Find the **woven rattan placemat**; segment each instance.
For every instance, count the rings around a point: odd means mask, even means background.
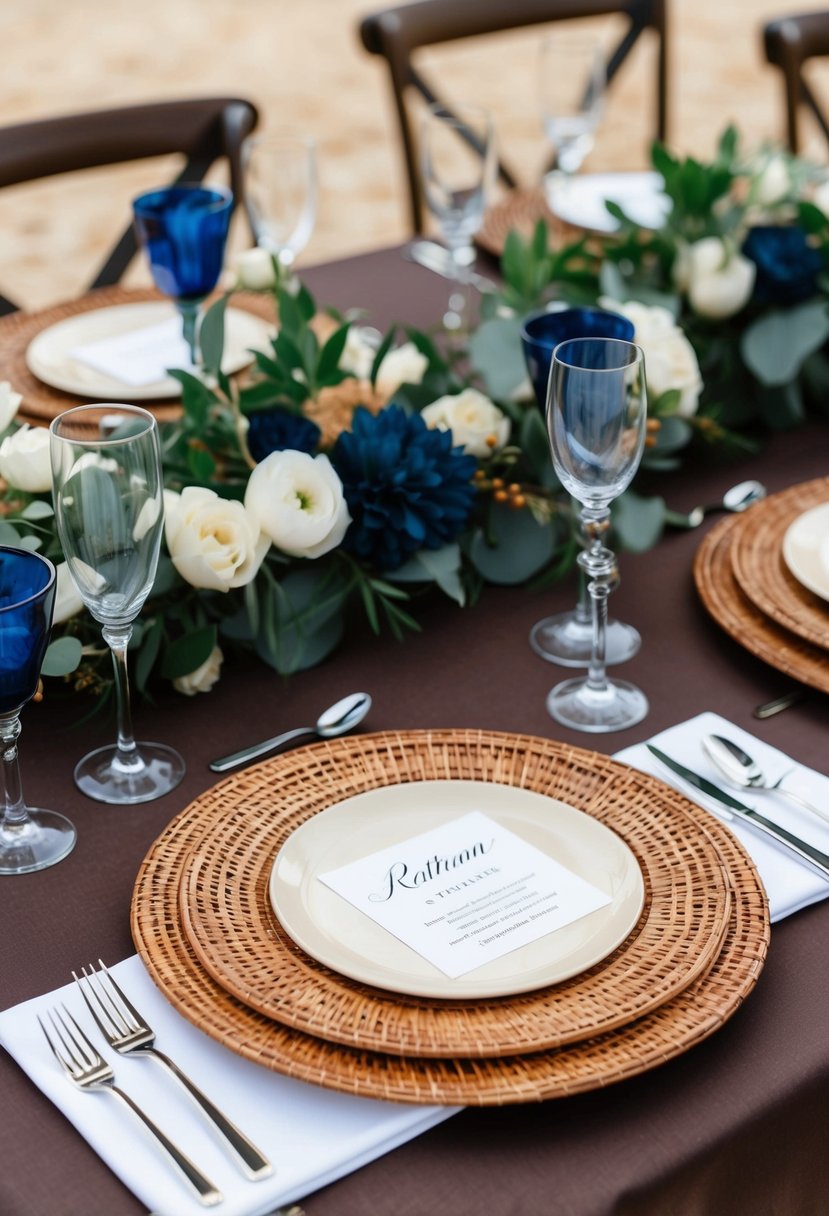
[[[78,404],[79,396],[52,387],[40,380],[30,371],[26,361],[26,352],[30,342],[45,329],[72,316],[118,305],[165,299],[155,289],[131,289],[115,286],[94,290],[77,299],[34,312],[16,312],[0,318],[0,364],[3,378],[10,381],[15,391],[23,395],[23,400],[18,414],[19,420],[46,426],[60,414]],[[233,306],[271,320],[272,307],[267,298],[238,292],[234,297]],[[180,406],[170,400],[155,402],[141,400],[141,406],[150,409],[161,422],[173,420],[181,414]]]
[[[718,624],[736,641],[750,652],[778,670],[815,689],[829,693],[829,652],[804,640],[775,622],[748,599],[741,589],[734,575],[732,560],[732,540],[742,520],[739,515],[720,521],[706,536],[697,551],[693,567],[696,586],[706,609]]]
[[[733,530],[731,546],[732,565],[735,577],[744,595],[773,620],[807,641],[829,651],[829,606],[801,584],[790,572],[782,554],[783,541],[788,528],[803,512],[829,501],[829,476],[783,490],[756,504],[741,517]]]
[[[755,985],[766,955],[769,937],[767,904],[757,873],[739,843],[716,821],[705,819],[705,828],[722,857],[732,889],[731,911],[723,948],[708,971],[673,999],[631,1024],[568,1047],[500,1058],[450,1059],[398,1056],[335,1044],[286,1026],[251,1009],[224,990],[203,970],[182,929],[178,904],[178,883],[182,851],[197,849],[203,832],[197,802],[176,817],[151,849],[139,871],[133,895],[131,921],[134,940],[151,976],[174,1006],[190,1021],[244,1057],[293,1077],[346,1092],[401,1102],[489,1105],[537,1101],[592,1089],[632,1076],[668,1060],[715,1032],[736,1010]],[[395,780],[466,772],[473,756],[479,779],[499,780],[507,762],[537,740],[488,732],[450,730],[383,734],[362,737],[364,763],[384,765]],[[306,751],[320,770],[329,770],[332,789],[352,739],[319,743]],[[575,756],[578,750],[541,740],[548,768]],[[283,756],[263,764],[278,790]],[[591,753],[584,753],[584,766],[589,772]]]
[[[547,741],[528,738],[501,743],[496,757],[486,745],[456,748],[447,774],[445,753],[420,750],[410,741],[402,750],[361,737],[343,742],[336,770],[320,765],[311,751],[297,751],[281,759],[278,784],[266,765],[233,776],[198,799],[201,839],[189,858],[179,860],[182,927],[202,965],[223,988],[257,1011],[323,1039],[395,1054],[434,1056],[501,1056],[539,1050],[586,1038],[634,1020],[673,997],[710,966],[719,950],[729,920],[729,884],[714,842],[668,787],[602,756],[572,749],[552,759]],[[272,910],[268,895],[269,874],[279,848],[298,826],[336,801],[410,777],[416,763],[418,780],[442,773],[460,780],[488,770],[489,780],[549,795],[583,811],[614,830],[634,852],[643,874],[646,904],[635,931],[607,959],[578,976],[543,990],[495,1000],[432,1000],[387,993],[344,977],[306,955],[286,934]]]
[[[550,230],[552,243],[557,244],[576,238],[577,231],[556,217],[547,206],[542,188],[521,188],[512,190],[487,210],[482,224],[474,240],[483,249],[497,257],[501,257],[508,232],[515,229],[525,240],[531,236],[539,219],[543,219]]]

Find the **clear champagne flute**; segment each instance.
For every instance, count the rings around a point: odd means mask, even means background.
[[[258,245],[274,255],[281,277],[290,278],[295,260],[310,240],[316,219],[317,185],[316,145],[311,137],[282,133],[254,136],[244,141],[242,152],[246,204]]]
[[[0,745],[2,749],[2,818],[0,822],[0,875],[33,872],[55,864],[70,852],[76,841],[75,829],[68,819],[53,811],[27,807],[24,800],[19,769],[18,746],[21,709],[35,694],[51,628],[56,586],[56,572],[51,562],[36,553],[3,546],[0,550]]]
[[[451,258],[451,263],[458,286],[451,296],[444,320],[446,329],[457,334],[467,332],[471,273],[475,262],[474,236],[481,226],[494,179],[496,160],[493,122],[487,110],[475,106],[459,105],[450,110],[440,104],[433,104],[427,109],[421,132],[422,179],[426,204],[439,225]]]
[[[141,408],[114,403],[80,406],[61,414],[51,423],[50,438],[55,514],[58,533],[72,579],[86,607],[102,627],[102,634],[113,654],[117,715],[117,742],[86,755],[75,768],[75,782],[86,795],[114,805],[150,801],[174,789],[185,772],[184,761],[174,749],[159,743],[135,743],[132,726],[126,653],[135,620],[150,592],[155,578],[163,524],[163,489],[158,431],[153,415]]]
[[[561,30],[550,35],[542,41],[540,49],[540,82],[541,116],[545,133],[553,149],[554,163],[544,182],[548,203],[552,206],[563,197],[572,179],[593,147],[597,128],[602,117],[606,84],[606,70],[602,47],[596,39],[582,33]]]
[[[644,358],[641,348],[628,341],[605,338],[579,338],[563,342],[554,350],[548,390],[547,425],[555,471],[565,489],[580,503],[588,545],[578,559],[587,576],[592,609],[593,645],[587,675],[557,684],[548,695],[547,708],[553,718],[572,729],[597,733],[623,729],[643,720],[649,709],[646,697],[635,685],[606,676],[605,641],[608,596],[619,580],[615,556],[604,543],[610,523],[610,503],[630,484],[641,460],[645,436],[647,405]]]

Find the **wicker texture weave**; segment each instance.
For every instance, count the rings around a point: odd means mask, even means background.
[[[694,563],[694,577],[698,592],[707,611],[726,633],[751,653],[778,670],[817,690],[829,693],[829,652],[799,637],[775,622],[746,597],[735,578],[732,562],[732,541],[741,522],[740,515],[720,521],[706,536],[697,551]]]
[[[572,979],[532,993],[486,1001],[439,1001],[388,994],[341,976],[305,954],[284,931],[269,905],[268,882],[275,855],[293,830],[335,801],[392,782],[390,760],[384,740],[380,751],[366,738],[358,740],[359,764],[355,766],[355,741],[347,742],[333,769],[298,751],[280,763],[278,786],[266,764],[226,780],[199,799],[201,842],[182,866],[180,907],[183,929],[202,965],[220,985],[258,1012],[327,1040],[402,1055],[449,1056],[499,1056],[524,1053],[579,1040],[629,1022],[675,996],[709,966],[719,950],[730,916],[728,882],[716,845],[672,790],[604,757],[570,749],[552,762],[547,742],[528,738],[499,754],[499,782],[529,788],[569,803],[613,829],[632,849],[643,872],[646,905],[634,931],[606,960]],[[458,780],[478,769],[486,750],[457,753],[448,774]],[[392,757],[396,766],[409,759],[408,748]],[[441,767],[446,759],[435,753],[432,762]]]
[[[735,839],[715,821],[706,818],[704,828],[723,861],[731,893],[729,921],[723,945],[712,966],[672,999],[630,1024],[566,1047],[487,1059],[400,1056],[332,1043],[285,1025],[255,1011],[216,983],[201,965],[182,928],[178,889],[187,857],[198,852],[204,836],[203,799],[199,799],[172,821],[146,857],[137,878],[132,905],[132,929],[136,945],[152,977],[175,1007],[194,1024],[249,1059],[290,1076],[346,1092],[403,1102],[487,1105],[534,1101],[580,1092],[632,1076],[679,1054],[715,1031],[734,1013],[758,979],[768,947],[769,927],[765,897],[754,867]],[[600,757],[553,742],[479,731],[448,730],[383,734],[317,744],[301,753],[306,772],[330,783],[332,803],[342,797],[342,780],[355,775],[388,782],[472,776],[547,791],[559,766],[579,766],[584,784],[581,802],[592,799],[598,809],[607,779]],[[259,766],[275,789],[282,791],[283,776],[297,761],[294,753]],[[245,797],[244,773],[233,783],[221,785],[226,810]],[[655,779],[636,774],[643,787],[662,787]],[[673,794],[677,806],[692,815],[691,804]],[[231,865],[226,880],[237,880]],[[616,766],[620,777],[629,770]]]

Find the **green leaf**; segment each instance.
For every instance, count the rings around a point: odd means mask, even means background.
[[[473,565],[488,582],[501,585],[514,585],[524,582],[540,571],[552,559],[555,549],[553,528],[539,526],[528,510],[513,510],[496,504],[493,508],[488,536],[481,530],[476,531],[469,542],[467,554]]]
[[[230,297],[229,293],[222,296],[210,306],[204,315],[199,330],[199,342],[204,368],[208,375],[219,377],[224,346],[225,312]]]
[[[67,675],[76,670],[82,660],[82,644],[78,638],[69,636],[59,638],[51,642],[47,648],[41,669],[41,675],[49,677],[59,677]]]
[[[22,518],[31,521],[36,521],[52,517],[54,513],[52,505],[44,500],[36,499],[29,503],[20,514]]]
[[[396,327],[393,326],[384,337],[374,357],[370,373],[370,381],[373,387],[375,384],[379,369],[386,355],[390,350],[395,337]]]
[[[464,605],[466,597],[460,575],[462,560],[460,547],[456,544],[449,544],[437,550],[420,550],[404,565],[386,576],[390,581],[408,583],[434,582],[448,596],[460,605]]]
[[[21,536],[17,529],[10,523],[4,520],[0,520],[0,544],[15,547],[20,547],[21,540]]]
[[[507,398],[526,377],[526,368],[523,357],[520,333],[521,329],[520,317],[496,318],[484,322],[472,336],[469,343],[469,353],[471,365],[484,379],[488,394],[494,398]]]
[[[164,632],[164,619],[160,613],[150,623],[145,632],[135,665],[135,672],[136,686],[142,694],[146,693],[147,685],[154,665],[158,656]]]
[[[519,426],[518,442],[535,475],[540,478],[551,466],[550,446],[545,421],[538,406],[534,404],[525,410]]]
[[[350,328],[350,323],[345,323],[328,339],[321,351],[317,367],[317,376],[318,382],[339,368],[338,364],[344,350]]]
[[[172,680],[188,675],[195,671],[208,659],[216,644],[217,638],[217,626],[207,625],[173,641],[166,649],[161,664],[161,673],[164,678]]]
[[[742,356],[748,368],[762,384],[769,386],[782,386],[794,380],[807,356],[822,346],[829,336],[829,307],[824,299],[814,299],[787,309],[775,309],[763,315],[745,330],[740,345]]]
[[[644,498],[628,490],[615,501],[612,512],[613,525],[620,547],[633,552],[643,552],[653,547],[661,537],[665,519],[665,501],[660,497]]]

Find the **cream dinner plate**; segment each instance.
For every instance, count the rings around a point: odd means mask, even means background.
[[[178,315],[174,305],[166,301],[148,301],[113,306],[81,313],[62,320],[40,332],[27,347],[26,360],[29,370],[41,381],[59,390],[102,400],[157,400],[180,396],[180,385],[174,378],[166,377],[147,383],[128,383],[99,370],[73,355],[76,348],[105,339],[133,333],[156,325]],[[254,361],[249,348],[266,349],[272,329],[263,319],[240,309],[229,307],[225,315],[225,343],[223,369],[227,375],[237,372]]]
[[[670,206],[661,175],[654,172],[628,173],[578,174],[564,180],[553,174],[548,174],[545,180],[545,197],[549,210],[561,220],[574,226],[600,232],[614,232],[618,227],[618,222],[605,208],[605,200],[610,200],[621,206],[629,218],[644,228],[659,228],[665,220]]]
[[[823,503],[798,516],[784,534],[782,549],[784,561],[794,578],[802,585],[822,599],[829,601],[829,503]]]
[[[307,820],[288,838],[275,859],[269,883],[270,902],[285,931],[309,955],[339,973],[368,984],[409,995],[447,999],[492,998],[535,990],[561,981],[592,967],[610,954],[635,927],[644,903],[644,882],[634,854],[619,836],[596,820],[566,804],[523,788],[465,780],[437,780],[390,785],[350,797]],[[453,980],[325,885],[319,876],[472,812],[482,812],[608,895],[612,902],[574,922]]]

